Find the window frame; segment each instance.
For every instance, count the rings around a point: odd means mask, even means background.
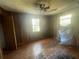
[[[32,19],[32,31],[35,32],[40,32],[40,20],[38,19]]]

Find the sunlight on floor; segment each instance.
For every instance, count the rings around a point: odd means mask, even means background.
[[[33,49],[34,55],[36,56],[41,53],[42,49],[42,45],[40,44],[38,44],[34,46]]]

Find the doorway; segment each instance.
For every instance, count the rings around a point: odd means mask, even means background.
[[[71,44],[72,35],[71,34],[71,21],[72,15],[70,13],[69,15],[61,16],[60,19],[59,25],[59,29],[58,33],[59,31],[60,40],[60,44],[69,44],[67,45]]]

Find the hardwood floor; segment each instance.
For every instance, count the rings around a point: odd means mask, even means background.
[[[58,44],[57,43],[54,39],[43,39],[45,40],[36,41],[38,42],[33,42],[29,44],[22,47],[21,47],[15,51],[9,53],[4,55],[4,59],[36,59],[36,56],[39,56],[40,53],[45,52],[47,53],[45,54],[49,54],[49,52],[53,54],[53,51],[52,53],[53,49],[54,49],[58,51],[61,51],[59,50],[64,51],[64,54],[67,50],[67,53],[70,53],[76,57],[76,59],[79,59],[79,51],[74,47],[66,46],[62,46]]]

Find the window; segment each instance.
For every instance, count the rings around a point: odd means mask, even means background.
[[[39,19],[32,19],[32,26],[33,32],[39,32],[40,30],[39,21],[40,23]]]
[[[70,14],[71,15],[61,16],[60,19],[60,26],[66,26],[71,24],[71,19],[72,15]]]

